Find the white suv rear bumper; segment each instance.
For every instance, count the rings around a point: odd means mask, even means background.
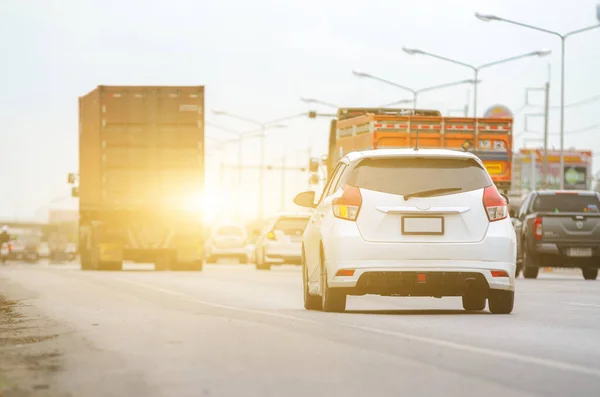
[[[468,243],[445,243],[441,244],[413,243],[393,243],[367,242],[361,236],[356,223],[342,220],[334,221],[327,239],[323,241],[328,278],[328,282],[331,287],[350,288],[356,287],[359,279],[365,273],[404,272],[443,272],[450,273],[465,272],[478,273],[485,277],[490,289],[514,290],[516,263],[516,240],[513,227],[509,218],[501,221],[490,223],[484,238],[480,242]],[[353,276],[335,276],[341,269],[354,270]],[[492,277],[492,270],[505,271],[509,277]]]
[[[433,261],[391,261],[372,261],[350,262],[342,262],[333,267],[328,266],[328,275],[330,275],[328,282],[329,286],[335,288],[352,288],[356,287],[361,276],[366,273],[372,274],[379,273],[401,272],[406,273],[414,272],[439,273],[479,273],[485,278],[490,289],[507,290],[514,291],[515,264],[496,262],[473,262],[469,263],[453,261],[441,261],[437,260]],[[336,276],[337,271],[342,269],[349,269],[354,270],[354,276]],[[510,277],[492,277],[492,270],[501,270],[506,272]]]

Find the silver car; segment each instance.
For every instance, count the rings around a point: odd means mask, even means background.
[[[205,247],[206,255],[206,262],[210,263],[214,263],[223,258],[237,258],[240,263],[249,263],[248,244],[248,237],[244,227],[237,225],[221,225],[214,229]]]
[[[310,218],[311,213],[282,213],[270,219],[266,223],[264,227],[259,233],[259,237],[256,243],[255,254],[256,268],[260,270],[269,270],[272,265],[292,264],[297,265],[301,265],[302,245],[302,237]]]

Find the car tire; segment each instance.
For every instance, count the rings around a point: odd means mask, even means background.
[[[598,269],[596,268],[583,268],[582,270],[583,276],[585,280],[596,280],[598,275]]]
[[[513,311],[514,305],[514,291],[496,290],[491,290],[488,297],[489,309],[492,314],[509,314]]]
[[[523,252],[523,257],[521,265],[522,271],[524,278],[529,279],[536,279],[538,275],[539,271],[539,267],[533,262],[533,259],[530,254],[527,245],[524,245]]]
[[[346,294],[334,288],[329,288],[327,280],[327,270],[323,259],[323,255],[321,255],[321,278],[320,282],[321,298],[321,307],[324,312],[344,312],[346,308],[347,296]]]
[[[480,293],[476,293],[467,293],[462,296],[462,303],[464,310],[471,311],[480,311],[485,309],[486,303],[486,298],[484,294]]]
[[[303,286],[303,292],[304,306],[306,310],[322,310],[321,297],[317,295],[311,295],[309,290],[308,281],[308,270],[305,261],[304,255],[303,253],[302,262]]]
[[[267,271],[271,269],[271,264],[259,263],[256,264],[256,269],[259,270],[267,270]]]

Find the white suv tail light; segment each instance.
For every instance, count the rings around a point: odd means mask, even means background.
[[[344,193],[339,197],[332,200],[332,205],[334,216],[341,219],[356,221],[362,204],[362,196],[359,188],[348,185],[343,186]]]
[[[483,204],[487,214],[489,221],[492,222],[504,219],[508,217],[508,213],[507,204],[504,198],[500,194],[494,184],[484,188],[483,200]]]

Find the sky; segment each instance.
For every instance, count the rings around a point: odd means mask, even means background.
[[[404,45],[476,65],[542,49],[552,50],[551,56],[527,58],[480,71],[478,114],[497,102],[515,111],[515,134],[524,131],[524,114],[542,111],[535,106],[524,109],[525,87],[543,87],[550,74],[551,100],[550,133],[559,132],[560,74],[560,40],[554,36],[499,22],[483,22],[473,17],[476,10],[560,32],[565,32],[596,24],[596,0],[431,0],[372,0],[368,2],[351,0],[222,0],[218,1],[190,0],[0,0],[0,132],[2,139],[0,146],[0,219],[44,219],[49,208],[76,208],[77,201],[68,197],[67,173],[78,171],[77,98],[100,85],[206,85],[206,121],[241,131],[252,130],[254,126],[210,113],[213,108],[265,121],[314,109],[328,113],[331,109],[300,102],[302,95],[344,106],[374,106],[411,96],[400,89],[351,75],[355,68],[416,89],[473,77],[470,69],[423,56],[411,56],[402,52]],[[215,140],[233,138],[218,128],[207,127],[207,190],[216,198],[220,179],[224,182],[219,200],[226,212],[238,198],[248,211],[258,205],[257,170],[245,171],[243,183],[238,186],[235,172],[221,170],[221,165],[237,162],[237,145],[218,146]],[[266,139],[268,163],[306,166],[309,150],[313,155],[326,154],[329,120],[300,118],[286,122],[286,128],[270,131]],[[600,96],[600,29],[568,38],[566,50],[566,104]],[[600,128],[585,129],[600,123],[600,100],[565,111],[566,146],[600,152]],[[461,108],[474,97],[469,87],[462,86],[421,94],[418,106],[440,109],[444,114]],[[269,212],[280,208],[282,173],[272,171],[267,174],[266,208]],[[308,184],[306,174],[290,171],[285,176],[285,204]],[[259,142],[255,139],[243,143],[243,162],[247,165],[259,165]],[[536,134],[522,134],[515,145],[537,146]],[[533,118],[527,127],[533,131],[543,131],[542,119]],[[530,102],[542,105],[543,95],[533,94]],[[559,148],[559,136],[551,135],[550,145]],[[593,169],[600,169],[600,157]]]

